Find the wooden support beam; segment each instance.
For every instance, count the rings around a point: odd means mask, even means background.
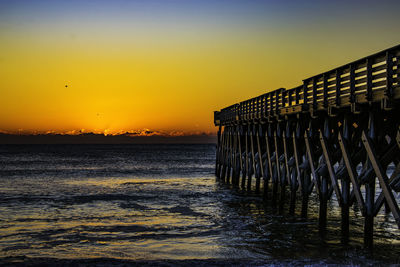
[[[224,140],[222,156],[222,168],[220,176],[220,180],[223,182],[225,182],[226,167],[227,167],[226,165],[227,161],[226,163],[227,141],[227,127],[225,127],[224,130]]]
[[[297,173],[295,168],[292,168],[291,177],[290,195],[290,199],[289,212],[290,215],[294,215],[295,211],[296,198],[297,190]]]
[[[362,140],[370,161],[378,178],[380,185],[385,196],[386,202],[387,202],[394,217],[399,228],[400,228],[400,211],[391,189],[389,186],[388,179],[385,172],[382,167],[380,163],[377,159],[376,153],[371,141],[364,131],[362,133]]]
[[[289,165],[289,159],[290,155],[287,142],[289,142],[290,130],[290,128],[288,124],[286,128],[283,132],[282,136],[284,152],[285,168],[286,179],[290,189],[289,214],[294,214],[295,203],[296,195],[296,183],[295,168],[290,168]],[[285,193],[283,189],[283,194]],[[294,177],[292,180],[292,176]]]
[[[341,206],[342,200],[342,198],[338,183],[333,167],[334,162],[332,162],[331,156],[326,139],[323,135],[321,131],[320,133],[320,140],[326,165],[331,179],[331,185],[335,191],[336,197],[338,201],[339,206]]]
[[[273,179],[273,174],[272,164],[271,157],[270,142],[269,138],[268,133],[267,131],[265,134],[266,145],[267,163],[268,163],[269,177],[265,183],[264,186],[264,196],[267,198],[268,185],[268,181]]]
[[[217,139],[216,154],[216,158],[215,171],[215,175],[218,176],[219,160],[219,152],[221,144],[221,125],[219,125],[219,129],[217,135]]]
[[[279,159],[280,156],[278,142],[277,137],[277,133],[275,129],[274,133],[274,137],[275,153],[276,157],[275,158],[276,169],[277,177],[277,181],[280,182],[281,180],[280,164]]]
[[[241,143],[241,126],[238,126],[237,129],[238,148],[239,156],[239,161],[240,165],[237,176],[237,185],[239,186],[240,175],[243,170],[242,150]]]
[[[234,186],[237,187],[238,187],[239,183],[240,171],[240,160],[241,156],[239,152],[239,136],[238,131],[239,133],[239,128],[240,127],[236,126],[234,128],[234,137],[236,141],[235,144],[235,167]]]
[[[348,177],[346,176],[341,179],[342,198],[341,213],[341,225],[342,243],[347,244],[349,240],[349,217],[350,197],[350,183]]]
[[[274,130],[274,135],[275,155],[275,171],[276,175],[274,180],[273,189],[273,206],[275,207],[276,205],[278,189],[278,186],[281,181],[281,175],[280,164],[279,159],[280,155],[278,143],[278,139],[277,141],[278,135],[277,130],[278,129]],[[283,203],[281,202],[283,201],[282,198],[279,204],[280,207]],[[277,127],[279,126],[277,125],[276,125]]]
[[[236,151],[235,153],[236,146],[235,142],[236,136],[234,133],[234,131],[235,127],[233,125],[231,128],[231,155],[230,159],[231,163],[231,178],[230,182],[233,186],[234,183],[235,173],[236,164],[235,159]]]
[[[221,137],[220,144],[219,144],[217,152],[217,160],[218,162],[216,174],[217,179],[220,179],[221,168],[222,164],[222,149],[224,140],[224,136],[222,132]]]
[[[309,196],[310,194],[309,189],[308,189],[311,183],[310,175],[309,171],[303,171],[302,179],[303,181],[302,200],[301,215],[302,218],[307,218],[308,214],[308,206]]]
[[[370,248],[374,247],[373,246],[373,235],[374,213],[374,208],[375,186],[375,179],[368,182],[365,186],[366,191],[366,195],[365,206],[366,206],[365,211],[364,235],[364,243],[365,247]]]
[[[328,187],[328,178],[324,175],[322,175],[321,178],[320,192],[320,196],[319,217],[319,229],[323,231],[325,231],[326,226],[327,214],[327,205],[329,192]]]
[[[356,197],[359,208],[363,215],[364,215],[365,211],[365,205],[364,200],[361,193],[359,184],[357,180],[357,173],[351,161],[349,152],[348,151],[346,142],[342,137],[340,131],[338,134],[338,139],[341,150],[348,174],[350,178],[352,184],[355,197]]]
[[[300,176],[300,167],[299,169],[300,161],[300,157],[299,153],[298,142],[296,137],[296,133],[294,132],[292,133],[292,137],[294,153],[296,168],[297,179],[299,184],[299,190],[302,191],[303,186],[303,182]]]
[[[248,148],[248,135],[249,133],[247,128],[246,131],[244,135],[245,137],[245,153],[246,151],[245,158],[246,162],[245,163],[246,175],[249,175],[250,169],[249,171],[249,167]],[[246,176],[243,176],[242,183],[242,188],[244,191],[245,187]],[[249,127],[248,125],[247,127]]]
[[[223,166],[225,167],[223,175],[223,181],[225,184],[226,180],[226,176],[228,169],[229,150],[229,139],[230,141],[229,134],[229,126],[227,126],[226,129],[226,140],[225,144],[224,161],[225,165]]]
[[[237,141],[236,126],[233,126],[232,129],[233,147],[232,166],[233,171],[232,172],[232,185],[235,186],[236,186],[237,173],[238,169],[237,162]]]
[[[321,194],[320,190],[320,186],[319,175],[318,176],[315,170],[314,163],[313,150],[311,150],[310,143],[308,135],[308,131],[305,131],[304,137],[305,141],[308,159],[309,164],[313,178],[313,182],[316,187],[316,190],[319,196]]]
[[[299,154],[296,134],[293,130],[292,134],[293,154],[293,155],[295,162],[295,166],[292,170],[291,194],[291,197],[289,210],[289,214],[294,215],[295,211],[296,196],[297,186],[299,189],[301,193],[303,189],[303,179],[302,179],[300,170],[299,165]]]
[[[228,143],[227,150],[228,148],[227,161],[227,170],[226,179],[225,181],[228,185],[230,180],[232,165],[232,127],[229,127],[228,134]]]
[[[231,127],[229,125],[227,132],[227,138],[226,155],[226,170],[224,182],[227,183],[229,183],[230,166],[230,162],[231,144],[231,138],[230,129]]]
[[[374,205],[374,216],[377,216],[378,213],[385,201],[385,197],[384,192],[381,192],[378,197]],[[388,184],[391,185],[393,184],[391,183],[396,181],[395,180],[400,174],[400,162],[396,167],[394,171],[389,179]],[[390,207],[389,208],[390,210]]]
[[[251,148],[251,152],[252,158],[251,156],[253,171],[256,177],[256,168],[255,161],[254,144],[253,138],[254,132],[252,128],[249,133],[250,135]],[[248,175],[248,179],[247,190],[250,191],[251,189],[251,178],[252,174],[251,171],[249,177]]]
[[[259,157],[259,162],[261,173],[261,177],[260,177],[257,178],[256,183],[256,191],[259,192],[260,188],[260,181],[262,176],[263,178],[264,176],[264,169],[263,165],[262,154],[260,142],[260,132],[258,132],[262,129],[258,129],[256,133],[257,144],[257,148]],[[261,125],[258,126],[261,127]]]
[[[286,174],[286,178],[288,185],[291,185],[290,169],[289,168],[288,162],[289,152],[287,146],[286,130],[284,130],[282,136],[284,152],[285,168],[286,169],[285,174]]]

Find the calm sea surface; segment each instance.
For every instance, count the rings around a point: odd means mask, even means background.
[[[14,263],[23,262],[33,264],[49,261],[58,264],[73,262],[88,263],[136,263],[152,265],[157,264],[243,265],[284,264],[293,265],[334,263],[360,265],[382,263],[400,263],[400,234],[391,215],[379,214],[375,222],[375,250],[373,255],[363,249],[363,219],[358,211],[351,210],[350,243],[346,247],[340,243],[340,210],[334,202],[330,203],[330,208],[327,233],[323,238],[318,231],[318,204],[312,196],[308,220],[301,220],[299,216],[291,217],[286,212],[280,215],[275,213],[258,196],[238,191],[216,182],[214,174],[215,145],[9,145],[0,147],[0,263]],[[299,214],[299,202],[295,213]]]

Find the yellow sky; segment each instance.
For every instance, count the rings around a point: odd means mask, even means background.
[[[306,15],[287,21],[271,15],[268,8],[254,15],[252,9],[237,13],[210,14],[208,9],[195,12],[195,7],[173,10],[164,14],[162,7],[151,13],[135,9],[136,14],[108,12],[106,7],[94,14],[79,6],[79,14],[55,7],[49,8],[46,2],[46,8],[39,9],[9,5],[1,9],[9,12],[0,21],[0,130],[40,132],[52,131],[63,132],[82,129],[98,132],[107,131],[111,133],[141,129],[161,130],[167,132],[215,132],[213,121],[213,111],[234,103],[280,87],[293,87],[300,84],[304,78],[397,44],[400,40],[393,25],[394,18],[388,17],[387,23],[393,26],[382,32],[379,27],[370,28],[350,20],[349,29],[343,27],[343,22],[335,23],[335,19],[317,21],[304,19]],[[371,39],[371,34],[379,34],[379,38]],[[229,6],[219,5],[222,11]]]

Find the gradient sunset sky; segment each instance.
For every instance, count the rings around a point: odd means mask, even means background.
[[[350,1],[206,0],[163,0],[99,1],[70,0],[66,1],[0,0],[0,130],[8,132],[70,132],[77,131],[114,133],[147,129],[169,133],[214,133],[213,112],[229,105],[280,87],[291,88],[301,84],[303,79],[400,43],[400,1]]]

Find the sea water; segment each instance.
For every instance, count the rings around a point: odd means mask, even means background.
[[[284,264],[291,265],[318,264],[348,264],[357,265],[400,262],[400,232],[391,216],[381,212],[375,220],[375,247],[373,253],[363,249],[363,219],[358,209],[351,209],[350,240],[348,245],[341,244],[340,231],[340,209],[334,200],[329,202],[327,230],[323,236],[318,229],[318,202],[315,195],[311,196],[308,220],[300,219],[300,202],[296,203],[296,216],[288,216],[288,206],[284,206],[284,213],[278,213],[270,208],[270,203],[253,193],[245,192],[217,182],[215,175],[215,145],[155,145],[0,145],[0,263],[9,264],[26,263],[30,264],[51,263],[60,264],[71,263],[134,263],[153,265],[161,264],[244,265]]]

